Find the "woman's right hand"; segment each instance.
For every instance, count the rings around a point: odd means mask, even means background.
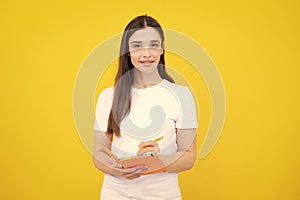
[[[137,166],[129,168],[126,168],[126,169],[120,164],[115,161],[113,161],[112,170],[112,175],[121,176],[127,179],[131,180],[139,177],[149,169],[149,167],[147,166]]]

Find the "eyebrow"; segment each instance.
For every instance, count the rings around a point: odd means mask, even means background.
[[[155,43],[159,43],[161,41],[157,40],[150,40],[150,42]],[[130,43],[142,43],[142,41],[133,41]]]

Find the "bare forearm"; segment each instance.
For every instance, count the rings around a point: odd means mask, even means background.
[[[168,172],[173,173],[184,171],[191,169],[193,167],[196,157],[196,129],[177,129],[177,141],[178,151],[175,153],[168,155],[162,155],[160,156],[167,169]]]
[[[98,152],[94,155],[93,160],[95,167],[104,173],[111,174],[113,174],[112,165],[113,165],[112,160],[108,155],[103,152]]]
[[[196,156],[194,152],[188,151],[180,151],[173,154],[167,155],[160,155],[160,157],[162,161],[165,165],[167,167],[167,171],[171,173],[174,173],[188,170],[192,168],[193,167]]]
[[[95,135],[94,148],[93,155],[93,159],[95,167],[104,173],[113,174],[113,172],[112,168],[113,164],[112,160],[109,155],[106,154],[103,150],[104,146],[105,147],[108,149],[112,148],[111,147],[111,142],[112,136],[103,132],[95,130]]]

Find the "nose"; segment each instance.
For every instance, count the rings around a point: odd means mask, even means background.
[[[150,48],[144,48],[143,55],[144,58],[149,58],[151,55],[149,49]]]

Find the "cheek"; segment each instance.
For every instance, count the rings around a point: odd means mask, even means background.
[[[163,54],[161,52],[157,52],[155,55],[157,61],[161,60],[160,59],[160,56]]]
[[[134,54],[131,54],[130,56],[132,64],[133,63],[139,62],[138,61],[138,55]]]
[[[153,53],[157,56],[155,57],[160,57],[162,55],[163,51],[164,50],[155,50],[155,53]]]
[[[138,59],[139,61],[139,55],[131,53],[130,56],[131,63],[136,67],[138,65],[139,65]]]

